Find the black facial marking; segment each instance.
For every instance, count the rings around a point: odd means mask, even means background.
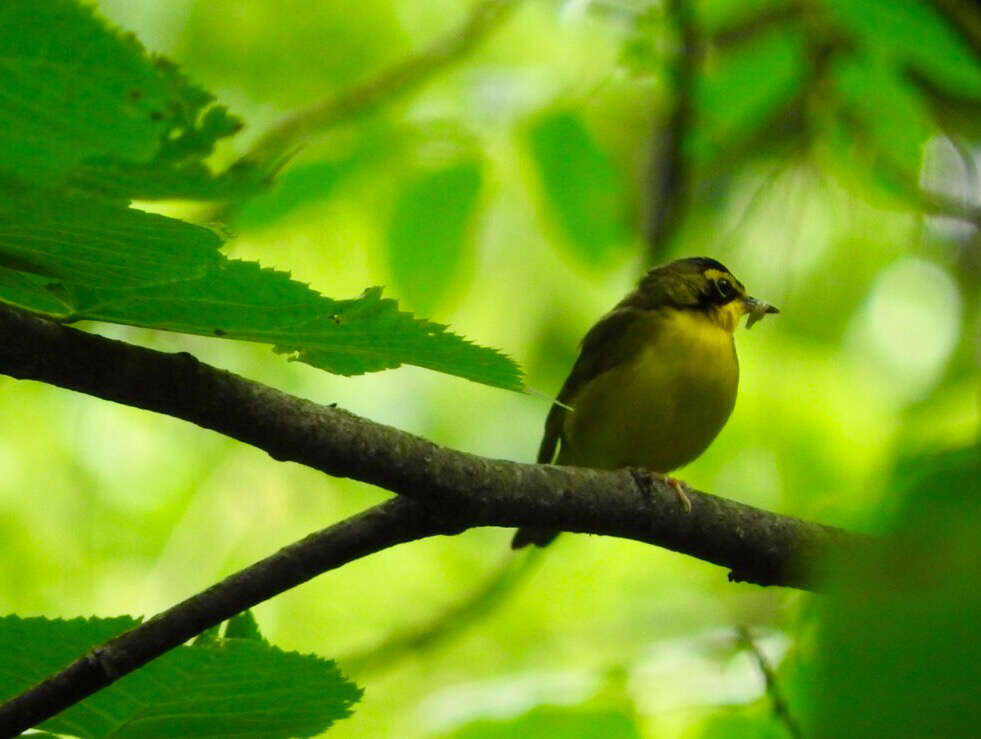
[[[740,293],[735,285],[736,281],[731,277],[725,277],[711,278],[706,275],[706,281],[702,289],[699,300],[699,305],[703,307],[724,305],[739,297]]]

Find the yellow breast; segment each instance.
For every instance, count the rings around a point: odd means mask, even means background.
[[[734,406],[738,382],[738,365],[731,331],[697,311],[663,309],[638,324],[636,330],[646,333],[641,350],[618,365],[586,383],[569,404],[574,409],[566,414],[558,463],[611,469],[627,466],[637,466],[664,473],[688,463],[704,451],[724,425]]]

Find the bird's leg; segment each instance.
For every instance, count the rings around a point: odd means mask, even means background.
[[[688,486],[685,482],[677,478],[666,475],[659,476],[674,490],[679,501],[686,513],[690,513],[692,508],[691,501],[687,494]]]
[[[649,496],[651,480],[656,479],[666,484],[674,490],[680,504],[687,514],[692,510],[692,504],[687,494],[688,486],[684,481],[665,474],[638,467],[630,467],[629,469],[640,490],[644,493],[645,497]]]

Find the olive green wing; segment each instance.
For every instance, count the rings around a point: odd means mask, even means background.
[[[636,328],[647,311],[630,307],[619,307],[602,317],[588,332],[582,341],[580,353],[570,373],[551,408],[546,420],[544,434],[540,445],[537,459],[538,463],[553,463],[557,457],[568,406],[574,407],[576,397],[586,384],[611,368],[629,360],[643,346],[643,338]]]

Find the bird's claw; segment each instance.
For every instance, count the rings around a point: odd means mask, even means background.
[[[675,492],[680,503],[686,513],[690,513],[692,508],[691,501],[687,494],[688,486],[685,482],[677,478],[665,475],[661,477]]]
[[[674,491],[680,504],[686,513],[690,513],[692,509],[691,501],[687,494],[688,485],[680,479],[639,467],[629,467],[630,472],[635,481],[645,498],[649,498],[652,479],[657,479],[671,487]]]

